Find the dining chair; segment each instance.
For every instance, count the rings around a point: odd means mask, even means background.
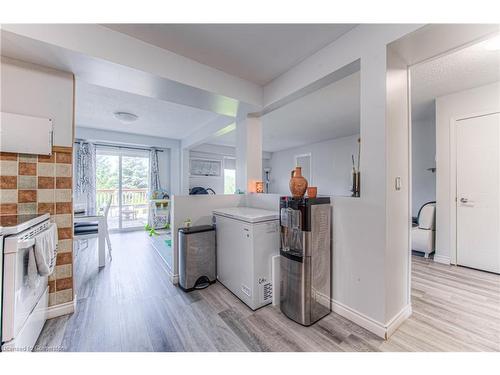
[[[411,238],[412,236],[412,250],[424,253],[424,257],[428,258],[430,254],[435,251],[435,243],[436,227],[435,223],[436,217],[436,201],[425,203],[420,209],[417,218],[417,224],[412,227]]]
[[[85,240],[98,237],[99,234],[98,229],[98,222],[81,222],[79,223],[74,223],[74,238],[77,240]],[[110,239],[109,235],[108,224],[108,216],[112,200],[111,196],[104,207],[103,215],[105,219],[104,224],[105,237],[108,249],[108,253],[111,261],[112,259],[112,248]]]

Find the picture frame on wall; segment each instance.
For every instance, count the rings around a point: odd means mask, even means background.
[[[219,177],[221,176],[222,164],[220,160],[204,159],[200,158],[190,159],[190,176],[206,176]]]

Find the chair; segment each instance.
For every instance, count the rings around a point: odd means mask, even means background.
[[[417,219],[417,224],[412,229],[412,250],[416,251],[423,252],[425,258],[435,251],[435,226],[436,206],[435,202],[428,202],[421,207]]]
[[[80,240],[86,240],[86,239],[98,237],[98,222],[82,222],[80,223],[74,223],[74,235],[75,239]],[[108,216],[112,200],[111,196],[105,207],[103,212],[105,219],[105,237],[108,249],[110,260],[112,260],[112,250],[108,227]]]
[[[214,190],[210,188],[196,187],[194,187],[189,190],[189,195],[208,195],[206,194],[214,195],[216,194]]]

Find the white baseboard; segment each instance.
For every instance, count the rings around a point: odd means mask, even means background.
[[[442,256],[435,253],[434,256],[433,261],[439,263],[449,265],[451,264],[450,258],[446,256]]]
[[[386,324],[381,323],[335,300],[331,300],[332,311],[353,322],[382,338],[386,339],[395,332],[402,322],[408,318],[411,314],[411,304],[406,306],[393,318]]]
[[[48,307],[47,314],[47,319],[52,319],[57,317],[74,313],[76,310],[76,296],[75,294],[73,301],[68,302]]]
[[[407,304],[401,311],[386,324],[386,332],[385,339],[388,339],[399,327],[404,321],[410,317],[412,313],[412,309],[411,304]]]

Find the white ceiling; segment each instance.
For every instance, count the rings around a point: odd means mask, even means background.
[[[434,112],[434,99],[437,97],[472,88],[495,82],[500,80],[500,51],[488,51],[482,46],[485,45],[480,43],[472,46],[416,66],[411,69],[412,118],[415,120],[425,120],[432,116]]]
[[[330,139],[359,134],[360,74],[356,73],[305,96],[262,117],[263,129],[263,151],[273,152]],[[209,141],[207,143],[231,146],[235,146],[236,142],[235,130],[225,135]]]
[[[359,74],[355,74],[287,105],[263,117],[263,150],[272,152],[328,139],[356,134],[359,130]],[[429,119],[434,115],[434,101],[437,97],[495,82],[500,81],[500,51],[488,51],[478,44],[418,65],[411,69],[412,104],[412,117],[414,121]],[[234,131],[209,142],[211,143],[234,146],[236,142]]]
[[[207,123],[220,116],[215,113],[139,95],[76,81],[76,126],[88,127],[100,129],[147,135],[176,139],[181,139],[191,134]],[[119,111],[132,113],[138,116],[138,120],[130,124],[124,124],[114,117],[114,113]]]
[[[285,41],[287,37],[271,25],[195,25],[150,25],[150,33],[146,33],[143,25],[135,25],[150,37],[160,38],[163,33],[169,34],[164,44],[186,39],[186,51],[194,53],[201,38],[205,42],[200,48],[200,55],[213,63],[228,63],[229,68],[237,70],[225,72],[256,74],[252,77],[262,83],[282,69],[286,70],[293,54],[289,47],[295,43]],[[125,92],[78,82],[77,87],[77,125],[95,128],[181,139],[191,134],[219,116],[211,112]],[[359,133],[359,73],[356,73],[295,101],[263,116],[263,150],[272,152],[330,139]],[[500,51],[488,51],[477,45],[416,66],[411,69],[412,95],[412,116],[414,120],[427,119],[434,113],[434,101],[436,97],[494,82],[500,80]],[[112,116],[115,111],[133,112],[139,116],[139,121],[125,126]],[[236,144],[234,131],[206,142],[231,146]],[[297,35],[297,29],[292,29],[289,34],[297,37],[296,44],[302,46],[299,53],[305,53],[306,45],[303,41],[311,37],[307,32],[300,34],[304,39]],[[278,25],[286,28],[301,26],[315,35],[329,25],[315,25],[320,28],[312,31],[314,25]],[[266,28],[269,33],[266,44],[262,42]],[[134,25],[113,25],[114,28],[128,28]],[[211,52],[203,54],[208,45]],[[232,57],[225,61],[224,54]],[[206,41],[202,36],[204,30]],[[249,48],[239,48],[245,45]]]
[[[192,59],[235,76],[242,78],[263,86],[301,61],[332,42],[357,25],[354,24],[106,24],[105,26],[148,43]]]

